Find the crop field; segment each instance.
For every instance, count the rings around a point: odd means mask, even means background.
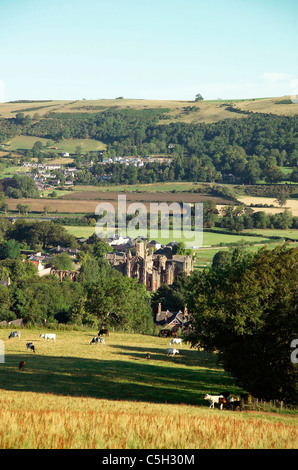
[[[248,206],[251,204],[263,204],[272,205],[277,206],[273,208],[269,207],[252,207],[253,211],[263,211],[269,214],[273,214],[282,212],[285,208],[292,212],[293,216],[298,216],[298,199],[288,199],[286,205],[283,207],[278,207],[278,205],[275,198],[263,197],[256,197],[244,196],[238,198],[241,202]]]
[[[40,336],[42,329],[21,329],[21,339],[16,338],[8,340],[9,329],[1,328],[0,334],[5,350],[5,362],[0,364],[0,448],[19,449],[212,449],[220,448],[249,449],[293,449],[297,447],[297,418],[293,415],[249,411],[235,412],[225,410],[209,409],[209,405],[204,399],[205,394],[228,390],[236,396],[241,393],[233,378],[217,365],[216,355],[193,349],[184,343],[179,349],[180,354],[172,358],[165,355],[169,340],[157,336],[115,332],[111,331],[104,344],[90,345],[90,341],[97,331],[87,330],[76,331],[56,330],[57,342],[45,342]],[[25,344],[29,340],[34,342],[37,353],[27,352]],[[25,369],[20,371],[17,366],[22,359],[26,362]],[[145,357],[147,352],[151,353],[151,358],[148,362]]]
[[[118,195],[126,196],[126,202],[140,202],[145,203],[156,202],[160,203],[165,202],[192,203],[201,202],[201,203],[211,199],[217,204],[231,204],[232,202],[225,198],[210,196],[209,194],[193,193],[178,193],[150,191],[151,192],[136,192],[134,191],[121,193],[117,191],[96,191],[91,190],[89,191],[77,191],[69,193],[61,197],[65,200],[95,200],[99,201],[104,200],[110,202],[118,203]]]
[[[18,203],[30,205],[31,211],[38,212],[42,212],[45,205],[50,207],[51,212],[66,213],[94,213],[97,206],[100,202],[106,202],[111,203],[117,210],[118,204],[118,197],[121,193],[115,191],[101,191],[93,190],[79,191],[75,190],[66,192],[58,198],[44,199],[43,198],[37,199],[10,199],[7,201],[9,210],[15,210]],[[157,203],[166,202],[170,203],[175,202],[182,203],[180,202],[188,203],[203,202],[211,199],[220,205],[232,203],[232,202],[223,198],[207,195],[195,193],[188,193],[178,194],[159,192],[161,193],[153,192],[144,193],[130,192],[126,192],[121,194],[126,197],[126,201],[128,205],[135,202],[139,202],[145,205],[147,212],[150,208],[150,203],[157,202]]]

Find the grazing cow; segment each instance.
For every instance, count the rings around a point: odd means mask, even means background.
[[[225,408],[229,408],[229,402],[227,398],[223,396],[224,397],[219,397],[218,406],[219,409],[221,410]]]
[[[210,403],[210,407],[208,408],[214,408],[214,404],[217,403],[219,403],[219,399],[222,398],[224,398],[223,395],[214,395],[206,394],[204,397],[204,399],[209,401]]]
[[[105,344],[105,341],[103,337],[93,337],[93,338],[90,343],[91,344],[96,343],[100,343]]]
[[[179,354],[179,350],[178,350],[174,348],[168,348],[166,351],[168,356],[171,355],[172,357],[176,355],[174,354]]]
[[[169,345],[176,344],[182,344],[182,339],[180,338],[173,338],[169,343]]]
[[[164,329],[160,331],[158,336],[160,337],[164,336],[167,337],[171,336],[171,331],[169,330]]]
[[[20,331],[14,331],[12,332],[11,332],[8,338],[9,339],[14,337],[18,337],[20,340],[21,335]]]
[[[35,352],[35,347],[33,343],[31,342],[27,342],[26,345],[28,351],[29,349],[33,351],[35,354],[36,350]]]
[[[146,353],[146,358],[148,361],[151,357],[149,353]]]
[[[230,408],[233,411],[237,411],[238,409],[241,413],[242,409],[242,404],[241,400],[234,400],[234,399],[232,396],[231,399],[229,402]]]
[[[26,362],[25,364],[25,361],[20,361],[19,366],[19,370],[24,370],[25,366]]]
[[[100,329],[100,330],[98,334],[98,336],[99,336],[106,334],[104,335],[109,336],[109,330],[107,328],[104,328]]]
[[[56,334],[42,334],[39,336],[45,339],[45,341],[49,340],[53,340],[56,341]]]

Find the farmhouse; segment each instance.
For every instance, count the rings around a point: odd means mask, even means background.
[[[193,261],[191,255],[173,255],[171,250],[166,254],[147,253],[147,241],[139,241],[136,245],[136,255],[132,255],[130,249],[128,253],[122,252],[115,252],[107,254],[107,259],[111,266],[130,278],[136,278],[141,283],[145,285],[148,291],[155,292],[163,282],[171,286],[179,272],[185,272],[188,276],[193,270]]]
[[[155,317],[155,323],[160,326],[162,326],[165,328],[173,330],[171,331],[176,331],[180,328],[184,330],[190,327],[191,321],[191,316],[188,312],[187,306],[185,305],[183,313],[180,309],[178,312],[174,312],[167,310],[165,311],[161,309],[161,302],[158,305],[158,310]]]

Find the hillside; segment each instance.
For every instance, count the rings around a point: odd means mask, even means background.
[[[17,113],[24,112],[32,117],[36,113],[43,116],[50,112],[63,113],[98,113],[111,109],[133,109],[137,110],[146,109],[168,109],[167,118],[164,122],[206,123],[215,122],[230,118],[243,118],[245,115],[234,110],[238,109],[245,112],[262,113],[269,113],[277,115],[293,116],[298,113],[298,103],[292,103],[289,96],[284,97],[244,100],[227,100],[205,101],[197,102],[193,101],[143,100],[125,99],[101,100],[53,101],[16,102],[0,103],[0,114],[2,118],[10,118],[15,117]]]

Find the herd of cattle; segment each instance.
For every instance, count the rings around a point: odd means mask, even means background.
[[[229,392],[223,392],[218,395],[214,395],[206,394],[204,398],[205,400],[209,401],[210,405],[209,408],[214,408],[216,403],[218,405],[218,409],[241,410],[241,402],[239,399],[235,399]],[[175,336],[169,341],[169,346],[178,345],[178,344],[182,345],[182,339],[177,337],[177,334],[168,330],[161,330],[159,334],[160,337],[165,336],[163,337]],[[105,344],[104,335],[109,336],[109,329],[104,328],[99,331],[98,336],[93,337],[89,345],[98,343]],[[173,347],[168,347],[166,351],[167,356],[171,356],[173,357],[177,354],[179,354],[179,350]],[[48,334],[41,334],[40,337],[44,338],[45,342],[49,340],[56,341],[56,334],[46,333]],[[21,335],[21,331],[12,331],[9,335],[9,339],[17,337],[20,341]],[[35,344],[31,341],[26,343],[27,351],[30,350],[36,353]],[[23,370],[25,366],[25,361],[21,361],[19,364],[19,369]],[[148,353],[146,353],[146,359],[149,360],[152,356]]]

